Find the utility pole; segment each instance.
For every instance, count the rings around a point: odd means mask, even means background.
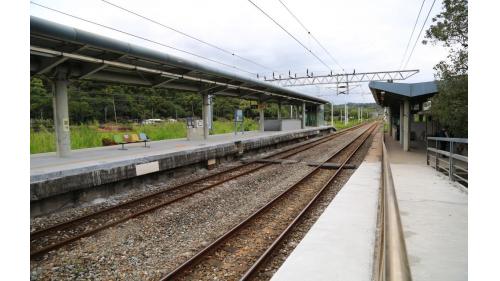
[[[347,100],[347,96],[349,93],[349,85],[350,84],[346,83],[346,91],[344,99],[345,105],[345,109],[344,107],[345,113],[345,119],[344,124],[347,125],[348,123],[348,109]]]
[[[333,115],[333,100],[331,103],[331,126],[334,126]]]
[[[105,106],[104,109],[104,123],[107,123],[107,106]]]

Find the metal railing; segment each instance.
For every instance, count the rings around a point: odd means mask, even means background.
[[[428,137],[426,143],[426,160],[427,164],[433,167],[438,171],[442,172],[448,175],[450,180],[457,182],[466,187],[468,186],[468,158],[467,154],[468,144],[468,139],[461,138]]]
[[[412,281],[403,232],[395,189],[385,143],[383,143],[383,179],[383,184],[381,194],[381,212],[380,216],[382,224],[380,238],[379,237],[380,249],[378,258],[379,260],[379,266],[376,281]]]

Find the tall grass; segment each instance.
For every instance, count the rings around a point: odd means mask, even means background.
[[[132,125],[131,129],[126,131],[100,131],[97,124],[71,126],[71,149],[78,149],[102,146],[102,138],[108,138],[112,139],[113,135],[118,134],[135,133],[144,132],[151,140],[160,140],[180,138],[184,138],[187,136],[186,125],[184,122],[178,122],[174,123],[163,123],[147,125]],[[38,131],[30,130],[30,153],[35,154],[35,153],[52,152],[56,150],[55,144],[56,140],[54,132],[43,127]],[[234,123],[230,121],[214,121],[213,128],[213,133],[216,134],[230,133],[234,131]],[[258,130],[258,123],[247,118],[244,123],[245,130]]]
[[[334,120],[334,127],[338,130],[339,130],[351,127],[361,123],[361,122],[356,119],[351,119],[353,120],[349,120],[347,124],[344,124],[344,121]],[[368,120],[363,120],[366,121]]]

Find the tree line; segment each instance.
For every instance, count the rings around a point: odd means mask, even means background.
[[[174,119],[190,117],[202,117],[202,96],[197,93],[185,91],[168,89],[157,89],[149,87],[143,87],[124,85],[111,85],[107,83],[88,81],[74,81],[69,84],[68,91],[69,115],[71,124],[81,124],[93,122],[103,123],[116,121],[120,123],[155,118],[165,119],[170,118]],[[30,83],[30,118],[38,120],[53,120],[52,91],[50,83],[42,78],[32,77]],[[257,118],[259,114],[256,101],[250,101],[231,97],[213,96],[213,111],[214,119],[232,120],[235,109],[243,109],[245,118]],[[357,107],[364,107],[364,112],[368,113],[377,110],[377,105],[373,104],[350,104],[349,112],[350,116],[357,116]],[[265,112],[266,117],[277,117],[278,107],[277,103],[268,103]],[[290,114],[290,106],[282,105],[281,114],[282,118],[288,118]],[[334,111],[335,116],[340,116],[340,111],[343,110],[343,105],[335,105]],[[325,104],[325,120],[330,120],[330,106]]]
[[[191,116],[202,117],[202,96],[196,93],[169,89],[156,89],[149,87],[140,87],[124,85],[110,85],[106,83],[87,81],[73,81],[68,88],[68,100],[70,123],[75,124],[97,122],[101,123],[115,121],[121,122],[134,121],[155,118],[163,119],[168,118],[176,119]],[[52,95],[51,84],[41,78],[33,77],[30,82],[30,119],[53,119]],[[252,109],[251,102],[229,97],[218,97],[213,98],[214,104],[214,116],[218,118],[231,119],[236,108],[246,108],[246,115],[253,117],[258,115],[257,109]]]
[[[436,72],[435,76],[438,81],[438,88],[439,94],[435,95],[431,100],[431,109],[432,113],[443,127],[447,127],[451,134],[456,137],[467,137],[468,133],[468,0],[443,0],[443,11],[431,20],[434,22],[426,32],[426,38],[433,44],[441,44],[446,47],[449,51],[447,58],[437,64],[434,68]],[[427,40],[423,40],[423,44],[428,44]]]

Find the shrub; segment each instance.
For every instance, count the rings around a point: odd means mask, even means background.
[[[108,137],[104,137],[103,139],[102,137],[102,145],[105,146],[115,145],[116,144],[112,139]]]

